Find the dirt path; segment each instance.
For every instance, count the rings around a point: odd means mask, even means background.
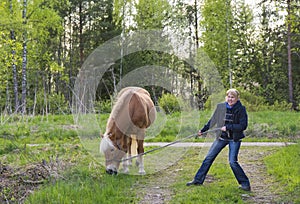
[[[159,172],[153,175],[149,175],[145,176],[146,178],[147,179],[142,179],[141,178],[142,182],[137,184],[134,188],[135,189],[139,189],[137,195],[140,199],[140,200],[139,204],[161,204],[168,203],[169,200],[171,200],[173,193],[171,186],[175,181],[179,173],[178,173],[181,169],[175,168],[176,164],[172,166],[167,170],[162,173]]]
[[[249,148],[245,149],[242,149],[239,158],[244,161],[242,165],[250,180],[251,184],[252,192],[253,196],[249,196],[245,193],[244,199],[247,203],[264,204],[268,204],[275,203],[279,199],[279,195],[278,195],[272,191],[272,187],[277,184],[275,184],[267,173],[267,170],[264,164],[263,160],[266,156],[271,154],[275,149],[270,149],[266,151],[257,151],[257,148]]]
[[[246,193],[241,195],[243,199],[246,203],[265,204],[271,204],[275,203],[279,198],[279,196],[270,189],[276,184],[272,183],[271,179],[268,175],[263,160],[266,156],[272,154],[276,150],[276,146],[283,146],[287,144],[283,143],[271,143],[269,144],[265,143],[261,143],[257,146],[268,146],[267,148],[263,148],[255,147],[254,143],[249,143],[242,146],[253,146],[251,147],[242,147],[239,155],[239,159],[243,168],[247,174],[251,182],[252,191],[250,194]],[[175,164],[166,170],[160,173],[156,173],[155,175],[150,175],[146,176],[146,179],[141,179],[142,183],[137,184],[136,188],[140,189],[138,197],[139,195],[140,200],[139,204],[162,204],[167,203],[171,200],[174,193],[171,186],[176,180],[179,175],[180,177],[181,165],[179,164]],[[212,179],[212,178],[207,177],[206,182]]]

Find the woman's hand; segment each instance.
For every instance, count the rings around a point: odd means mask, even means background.
[[[198,132],[198,136],[202,136],[203,134],[200,129]]]
[[[224,126],[221,128],[221,132],[222,131],[226,132],[227,130],[226,131],[226,126]]]

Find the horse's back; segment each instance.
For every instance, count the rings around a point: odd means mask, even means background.
[[[110,132],[113,127],[117,126],[122,132],[126,133],[130,133],[134,134],[136,131],[131,132],[128,130],[133,130],[137,128],[142,129],[146,129],[152,124],[156,117],[156,113],[154,104],[152,100],[148,91],[142,88],[138,87],[126,87],[119,92],[118,96],[107,123],[107,131]]]

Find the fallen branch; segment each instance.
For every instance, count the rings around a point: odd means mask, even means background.
[[[27,184],[41,184],[45,182],[47,180],[42,179],[44,180],[35,181],[31,180],[25,180],[22,178],[21,177],[22,182],[23,182]]]

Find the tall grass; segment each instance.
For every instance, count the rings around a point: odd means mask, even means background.
[[[55,143],[64,142],[67,140],[71,140],[77,137],[77,133],[76,128],[72,126],[74,124],[72,115],[50,115],[46,116],[33,116],[35,117],[27,116],[16,116],[5,118],[2,115],[1,122],[2,120],[0,131],[0,140],[5,141],[3,140],[17,141],[24,144],[33,143],[47,143],[51,142]]]
[[[300,122],[299,124],[300,117],[300,113],[288,111],[284,112],[274,111],[262,111],[258,112],[249,112],[249,124],[248,128],[246,132],[250,137],[260,138],[277,139],[285,139],[287,138],[291,140],[295,140],[299,139],[300,133]]]
[[[57,182],[51,185],[47,185],[43,186],[40,190],[33,194],[27,199],[26,203],[33,203],[31,204],[40,203],[64,204],[75,203],[81,204],[98,203],[104,204],[117,203],[136,203],[136,197],[135,193],[130,189],[136,180],[137,178],[125,175],[112,176],[101,173],[105,170],[99,167],[92,169],[87,166],[79,166],[66,174],[65,179]]]

